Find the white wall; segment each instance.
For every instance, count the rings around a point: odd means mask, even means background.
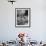
[[[0,0],[0,40],[15,40],[17,36],[18,33],[21,32],[29,33],[30,34],[32,39],[35,40],[39,41],[42,40],[46,40],[46,35],[45,37],[46,33],[46,15],[45,11],[46,11],[44,6],[45,6],[44,2],[46,1],[44,0],[45,1],[41,0],[17,0],[17,2],[12,5],[9,1],[8,3],[7,0]],[[31,27],[29,28],[23,28],[25,29],[21,28],[16,28],[15,25],[15,8],[31,8]]]

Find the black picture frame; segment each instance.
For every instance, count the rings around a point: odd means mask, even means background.
[[[15,8],[15,27],[22,28],[23,27],[23,28],[31,27],[31,8]],[[25,17],[25,18],[28,18],[28,19],[26,19],[23,21],[23,18]],[[25,16],[22,18],[22,16]],[[25,14],[23,15],[23,13]],[[19,19],[21,17],[21,19]],[[26,21],[26,20],[28,20]],[[25,12],[25,13],[24,12]],[[22,15],[21,15],[22,14]],[[21,20],[21,21],[20,20]],[[20,22],[19,22],[20,21]],[[26,23],[27,22],[27,23]]]

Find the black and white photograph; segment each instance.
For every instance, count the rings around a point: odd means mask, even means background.
[[[16,8],[15,11],[16,15],[15,13],[15,26],[18,27],[30,27],[30,19],[31,21],[30,16],[31,16],[30,12],[30,8]]]

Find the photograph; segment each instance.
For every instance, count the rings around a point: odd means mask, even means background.
[[[31,18],[30,8],[15,8],[15,26],[18,27],[30,27],[30,19],[31,21],[30,16]]]

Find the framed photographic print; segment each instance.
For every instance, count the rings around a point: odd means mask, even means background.
[[[31,9],[29,8],[15,8],[15,27],[30,27],[31,25],[30,21],[31,19],[30,20],[31,16],[31,11],[30,13]]]

